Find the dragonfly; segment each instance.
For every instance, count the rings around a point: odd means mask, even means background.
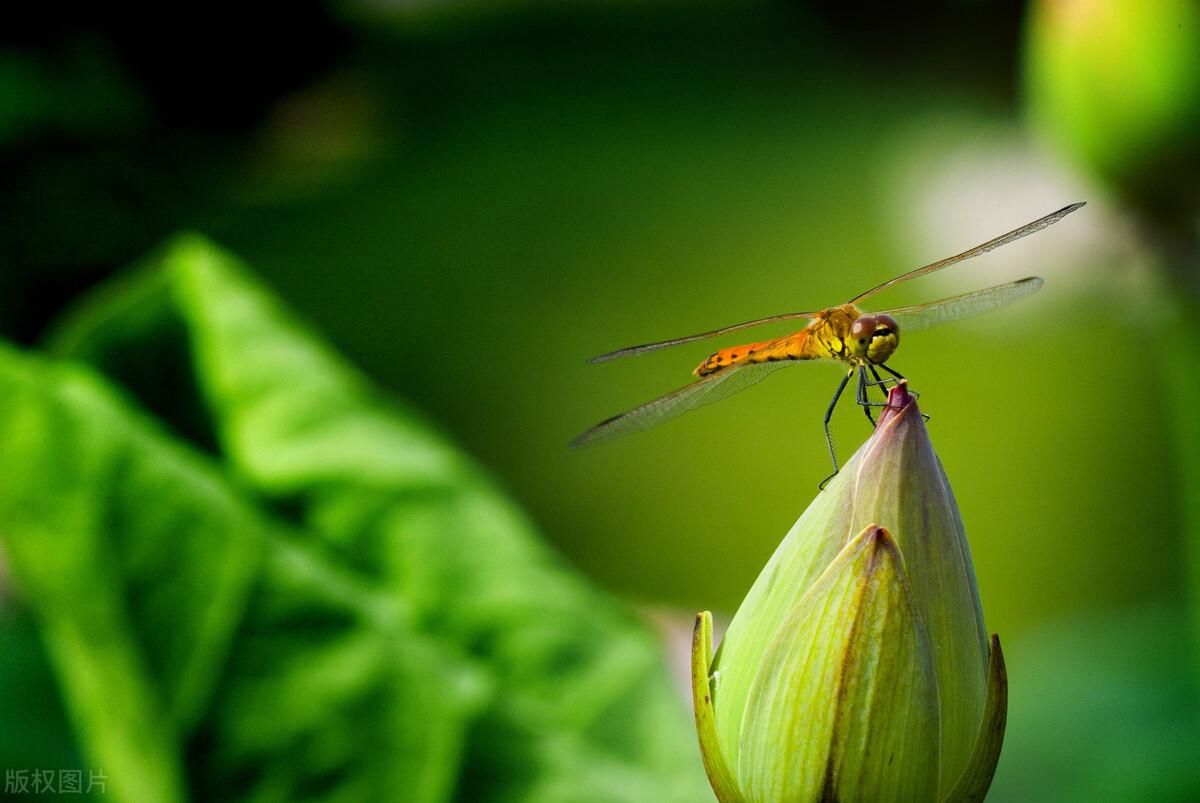
[[[902,274],[862,292],[843,304],[819,310],[778,314],[691,335],[619,349],[590,359],[591,364],[643,354],[781,321],[808,318],[806,327],[783,337],[718,349],[702,361],[692,372],[697,378],[691,384],[596,424],[570,442],[574,448],[604,442],[632,432],[648,429],[692,410],[726,398],[762,381],[773,372],[799,361],[828,360],[842,363],[846,369],[823,418],[825,438],[835,476],[839,468],[830,427],[831,418],[850,380],[857,375],[857,400],[874,428],[871,408],[884,406],[869,400],[869,389],[904,380],[903,375],[886,364],[899,346],[901,331],[912,332],[990,312],[1026,298],[1040,289],[1044,280],[1035,276],[925,303],[874,312],[863,311],[859,304],[890,288],[976,257],[1045,229],[1086,204],[1079,201],[962,252]]]

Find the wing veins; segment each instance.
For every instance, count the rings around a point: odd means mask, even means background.
[[[908,272],[878,285],[852,299],[847,303],[856,304],[894,285],[946,268],[963,261],[988,252],[1042,230],[1057,222],[1070,213],[1084,206],[1086,202],[1077,202],[995,238],[955,255],[937,261]]]
[[[645,430],[702,406],[727,398],[761,381],[776,370],[796,363],[790,360],[786,361],[741,364],[724,369],[651,401],[600,422],[570,442],[573,448],[607,441],[627,433]]]
[[[939,325],[990,312],[1019,301],[1040,290],[1045,282],[1039,277],[1028,277],[1016,281],[920,304],[880,311],[896,318],[902,332],[919,331]]]

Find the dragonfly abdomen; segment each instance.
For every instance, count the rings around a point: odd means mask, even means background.
[[[740,363],[757,363],[790,360],[815,359],[824,355],[815,353],[809,344],[810,330],[806,329],[788,336],[772,340],[725,348],[713,353],[700,364],[693,372],[696,376],[705,376]]]

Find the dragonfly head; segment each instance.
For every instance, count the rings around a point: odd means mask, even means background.
[[[857,318],[850,327],[850,350],[855,357],[861,358],[872,364],[880,364],[886,362],[898,346],[899,340],[899,327],[894,318],[885,314],[869,314]]]

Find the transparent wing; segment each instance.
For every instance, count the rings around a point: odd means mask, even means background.
[[[797,312],[777,315],[737,324],[706,332],[668,340],[628,347],[594,357],[589,359],[588,363],[598,363],[621,357],[641,354],[669,347],[725,334],[731,332],[779,321],[801,318],[812,319],[821,313],[817,312]]]
[[[922,304],[881,311],[897,319],[901,334],[930,328],[945,323],[989,312],[1016,302],[1038,291],[1045,284],[1040,277],[1029,277],[1014,282]]]
[[[881,284],[853,298],[849,303],[856,304],[892,286],[945,268],[976,256],[983,254],[1037,232],[1057,222],[1070,213],[1084,206],[1086,202],[1077,202],[1014,230],[958,254],[916,269]]]
[[[737,365],[717,372],[666,395],[601,422],[574,439],[570,445],[576,447],[604,442],[628,433],[647,429],[707,404],[727,398],[765,379],[771,372],[796,363],[789,360]]]

